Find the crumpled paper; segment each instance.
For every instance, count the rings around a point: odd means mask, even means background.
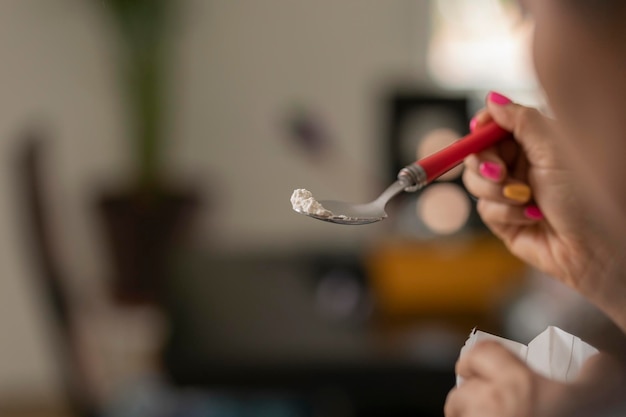
[[[587,359],[598,353],[597,349],[583,341],[579,338],[568,333],[557,327],[550,326],[533,339],[527,346],[517,342],[474,329],[462,348],[460,354],[462,356],[474,347],[476,343],[489,340],[497,341],[525,362],[531,369],[548,378],[562,382],[574,381]],[[464,381],[457,375],[457,387]]]

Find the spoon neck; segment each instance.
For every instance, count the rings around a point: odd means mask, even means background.
[[[375,205],[384,207],[388,201],[400,193],[405,190],[406,182],[399,179],[388,187],[374,202]]]
[[[420,189],[425,186],[428,182],[427,175],[425,171],[420,165],[416,163],[412,163],[402,168],[398,174],[398,181],[404,185],[404,191],[409,192],[414,192]]]

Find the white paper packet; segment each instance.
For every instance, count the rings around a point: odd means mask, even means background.
[[[597,349],[583,341],[579,338],[568,333],[557,327],[550,326],[533,339],[527,346],[517,342],[474,329],[472,331],[460,352],[461,357],[474,347],[476,343],[489,340],[497,341],[527,363],[531,369],[548,378],[562,382],[573,381],[588,358],[598,353]],[[463,379],[457,375],[457,387],[462,383]]]

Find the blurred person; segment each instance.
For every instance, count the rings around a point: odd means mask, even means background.
[[[554,120],[536,110],[519,105],[495,91],[488,95],[486,109],[479,112],[471,122],[471,130],[491,120],[513,133],[514,139],[467,158],[464,180],[467,189],[478,198],[478,210],[483,220],[514,254],[540,270],[570,286],[602,310],[626,334],[626,179],[626,107],[622,102],[626,95],[626,3],[622,0],[525,0],[522,5],[534,21],[533,56],[536,74],[546,95]],[[576,381],[569,383],[555,382],[534,372],[503,347],[494,343],[483,343],[458,360],[456,371],[466,382],[449,393],[445,407],[446,417],[505,417],[603,415],[624,399],[626,375],[621,359],[602,353],[590,359]]]

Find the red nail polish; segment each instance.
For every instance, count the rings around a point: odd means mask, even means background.
[[[513,102],[507,97],[499,93],[495,92],[491,91],[488,96],[488,100],[493,103],[499,105],[507,105]]]
[[[541,220],[545,217],[544,216],[541,210],[536,206],[527,206],[524,211],[524,215],[528,218],[532,220]]]
[[[496,181],[500,179],[502,173],[502,169],[500,165],[496,163],[492,162],[484,162],[479,165],[479,171],[482,176],[488,179]]]
[[[476,117],[473,117],[470,121],[469,126],[470,132],[474,132],[478,123],[478,121]]]

